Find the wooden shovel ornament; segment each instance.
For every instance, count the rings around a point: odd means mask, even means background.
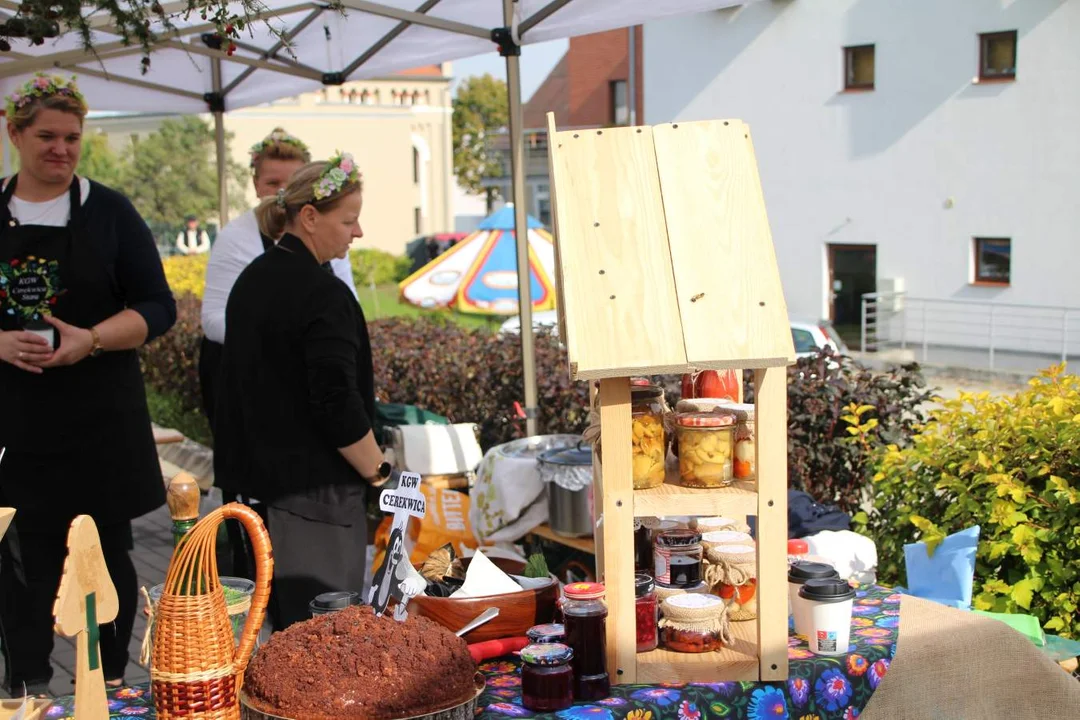
[[[109,714],[104,675],[99,648],[99,624],[113,622],[118,613],[118,596],[107,570],[96,525],[90,516],[80,515],[72,523],[68,538],[68,552],[54,610],[56,632],[61,635],[76,638],[77,654],[75,705],[75,720],[108,720]]]

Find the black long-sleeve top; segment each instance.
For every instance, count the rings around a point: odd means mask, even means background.
[[[370,344],[362,311],[347,286],[321,266],[299,239],[289,234],[241,273],[230,294],[226,309],[226,335],[215,419],[215,479],[224,487],[321,522],[350,524],[364,499],[365,482],[337,451],[363,438],[372,429],[375,412],[373,371]]]

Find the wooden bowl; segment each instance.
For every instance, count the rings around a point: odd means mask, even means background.
[[[495,639],[524,636],[529,628],[535,625],[549,623],[554,620],[558,593],[558,582],[552,577],[547,586],[500,595],[470,598],[440,598],[423,595],[412,598],[408,605],[409,612],[429,618],[454,632],[460,629],[490,607],[497,607],[500,612],[497,617],[463,636],[466,642],[471,644]],[[509,574],[521,574],[525,566],[523,562],[502,558],[490,558],[495,565]],[[470,559],[464,559],[466,567]]]

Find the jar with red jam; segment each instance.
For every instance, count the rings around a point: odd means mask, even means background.
[[[594,701],[610,696],[610,681],[606,663],[606,621],[608,610],[605,601],[605,586],[600,583],[579,582],[565,585],[562,605],[566,642],[573,651],[572,665],[574,676],[574,699],[584,701]]]
[[[703,549],[701,543],[701,535],[695,531],[684,529],[676,529],[662,532],[656,536],[654,548],[654,580],[662,586],[683,588],[699,584],[702,579],[702,569]]]
[[[664,648],[675,652],[690,653],[714,652],[732,643],[732,639],[724,601],[716,596],[708,594],[684,594],[667,598],[662,605],[662,617],[660,621],[660,641]]]
[[[557,643],[529,644],[520,653],[522,664],[521,672],[522,704],[526,709],[536,712],[554,712],[569,708],[573,703],[574,674],[570,664],[573,654],[572,649],[565,644]]]
[[[635,576],[636,612],[636,637],[638,653],[648,652],[656,649],[658,645],[658,600],[653,579],[650,575],[642,573]]]

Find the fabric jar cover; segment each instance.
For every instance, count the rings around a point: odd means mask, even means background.
[[[729,545],[745,546],[756,547],[756,544],[749,534],[741,531],[724,529],[725,530],[715,530],[703,532],[701,542],[707,553],[711,549]]]
[[[722,517],[702,517],[692,519],[690,527],[702,533],[718,531],[729,531],[750,534],[750,527],[744,522],[730,518]]]
[[[751,620],[757,618],[756,575],[756,549],[749,545],[724,545],[710,547],[706,554],[705,580],[714,593],[725,600],[731,620],[736,621]],[[734,589],[729,597],[725,597],[723,586]],[[742,588],[750,586],[748,591]]]
[[[658,623],[661,628],[669,627],[678,630],[705,633],[717,633],[724,645],[729,646],[733,643],[726,603],[710,595],[684,594],[665,599],[661,605],[662,617]]]

